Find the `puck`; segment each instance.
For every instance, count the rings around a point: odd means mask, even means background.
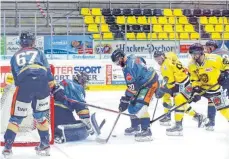
[[[112,137],[117,137],[117,135],[112,135]]]

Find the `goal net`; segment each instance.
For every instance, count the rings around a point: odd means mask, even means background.
[[[30,107],[28,111],[28,116],[25,118],[23,120],[19,127],[19,132],[18,132],[13,146],[34,146],[38,145],[40,140],[36,127],[36,121],[35,119],[34,121],[32,108]],[[16,88],[13,84],[6,86],[2,95],[1,100],[1,104],[0,108],[1,114],[0,119],[1,125],[0,130],[1,134],[0,138],[1,144],[2,147],[4,144],[4,134],[7,128],[10,117],[11,105],[13,97],[14,92]],[[54,138],[54,103],[52,97],[51,100],[50,109],[46,114],[46,118],[48,119],[50,127],[49,129],[50,131],[50,144],[53,144]]]

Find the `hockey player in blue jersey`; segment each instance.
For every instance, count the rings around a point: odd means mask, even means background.
[[[123,112],[128,109],[129,113],[134,115],[137,117],[131,119],[131,127],[125,130],[125,135],[135,135],[135,141],[152,141],[152,134],[150,128],[150,116],[148,112],[148,107],[150,103],[151,99],[155,92],[158,88],[159,84],[158,80],[158,76],[153,68],[147,68],[146,64],[144,59],[140,57],[135,57],[134,55],[126,56],[122,50],[118,49],[112,53],[111,57],[112,61],[117,65],[122,67],[123,72],[126,83],[128,88],[125,92],[125,95],[121,97],[119,107],[119,111]]]
[[[48,62],[44,54],[40,51],[34,47],[35,39],[34,35],[28,32],[22,32],[20,36],[20,41],[21,49],[15,53],[11,59],[10,63],[13,76],[16,88],[14,95],[13,100],[11,107],[11,115],[7,129],[4,135],[5,145],[2,153],[6,158],[12,155],[12,146],[13,144],[20,125],[22,121],[27,115],[27,107],[32,107],[33,112],[33,116],[37,122],[37,127],[40,138],[40,144],[35,149],[38,154],[49,155],[49,151],[50,147],[49,142],[49,127],[48,121],[45,117],[45,111],[49,110],[50,104],[50,87],[53,83],[53,77],[50,70]]]
[[[212,40],[210,40],[206,42],[206,45],[205,43],[207,53],[220,55],[221,56],[225,59],[228,59],[229,57],[229,51],[221,48],[220,49],[216,41]],[[210,105],[208,107],[208,116],[209,122],[205,124],[206,130],[210,131],[213,131],[214,130],[215,122],[216,110],[214,106]],[[222,87],[226,94],[228,98],[229,96],[229,79],[227,80],[224,81],[226,82],[222,83]]]
[[[95,117],[95,113],[90,116],[89,110],[84,103],[86,103],[85,98],[85,92],[86,84],[89,80],[89,76],[84,72],[79,72],[79,70],[73,80],[65,79],[60,82],[60,83],[55,85],[53,91],[52,91],[54,96],[55,102],[54,106],[55,106],[55,133],[55,142],[60,143],[83,140],[89,136],[94,134],[99,135],[100,133],[100,129],[96,121]],[[80,120],[76,120],[73,114],[74,111],[79,116]]]

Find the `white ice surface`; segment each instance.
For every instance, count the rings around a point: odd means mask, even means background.
[[[119,120],[114,132],[117,137],[111,137],[107,144],[100,144],[95,142],[93,137],[89,137],[86,141],[68,143],[60,145],[56,144],[51,147],[51,157],[40,157],[35,155],[34,147],[20,148],[13,148],[13,154],[12,159],[38,159],[42,158],[53,159],[106,159],[110,158],[115,159],[139,159],[141,158],[146,159],[150,158],[151,159],[229,159],[229,123],[222,117],[220,113],[217,113],[215,132],[207,132],[206,130],[198,128],[196,122],[189,116],[185,114],[184,123],[184,137],[172,137],[166,136],[165,131],[166,127],[160,126],[158,122],[153,123],[151,128],[154,140],[151,142],[147,142],[141,143],[134,141],[134,137],[123,135],[124,129],[130,126],[129,117],[122,115]],[[116,110],[118,106],[120,97],[123,95],[124,91],[110,91],[104,92],[87,92],[87,103]],[[101,137],[107,137],[117,115],[113,113],[101,110],[90,108],[91,113],[96,112],[96,117],[99,123],[105,117],[106,122],[103,128]],[[203,99],[199,102],[192,105],[195,110],[206,115],[207,111],[207,101]],[[163,108],[160,100],[159,102],[155,117],[160,116],[163,112]],[[149,110],[152,118],[153,111],[156,103],[156,99],[154,99],[150,105]],[[0,149],[2,152],[2,146]]]

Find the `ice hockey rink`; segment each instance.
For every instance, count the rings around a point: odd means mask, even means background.
[[[36,155],[33,147],[13,148],[13,154],[12,159],[38,159],[42,158],[55,159],[78,159],[76,158],[85,159],[105,159],[109,158],[116,159],[137,159],[142,158],[165,159],[229,159],[229,124],[218,112],[216,119],[216,126],[214,132],[208,132],[202,128],[197,128],[197,123],[189,116],[185,115],[184,122],[184,137],[172,137],[166,136],[165,131],[166,127],[160,126],[158,122],[153,123],[151,128],[154,140],[150,142],[136,142],[133,136],[124,136],[124,129],[130,126],[129,117],[121,115],[117,125],[113,133],[117,137],[111,137],[107,144],[100,144],[95,142],[95,137],[90,137],[84,141],[61,144],[55,144],[51,146],[51,157],[41,157]],[[100,92],[87,92],[86,98],[88,103],[107,108],[117,110],[120,97],[123,95],[124,91],[102,91]],[[107,121],[102,129],[101,137],[106,138],[117,116],[117,114],[93,108],[89,108],[91,113],[96,112],[96,117],[98,122],[101,122],[104,117]],[[207,109],[207,100],[203,99],[199,102],[192,105],[195,110],[206,115]],[[158,103],[155,118],[163,113],[163,108],[160,100]],[[153,98],[149,108],[151,119],[155,105],[157,99]]]

